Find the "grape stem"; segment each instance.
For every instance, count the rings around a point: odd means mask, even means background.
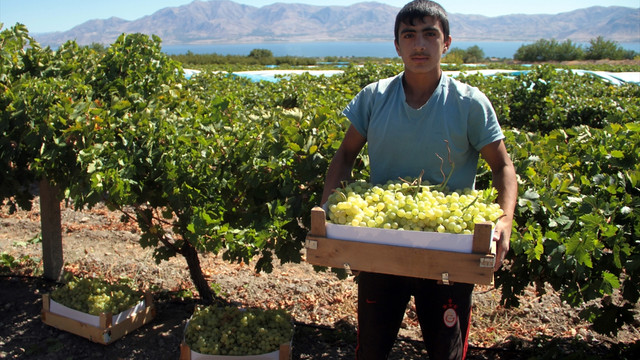
[[[478,196],[476,196],[472,202],[466,206],[461,210],[463,213],[472,206],[476,203],[480,196],[479,194]]]
[[[448,140],[443,140],[446,144],[448,155],[448,161],[451,166],[451,169],[448,175],[446,177],[445,175],[443,167],[444,167],[444,160],[438,153],[434,154],[440,159],[441,163],[440,171],[442,175],[443,179],[443,183],[442,183],[438,186],[443,190],[445,189],[449,180],[453,173],[455,168],[455,164],[451,159],[451,149],[450,149]]]
[[[442,175],[444,181],[440,184],[433,187],[437,189],[444,192],[449,181],[454,171],[455,167],[455,163],[451,159],[451,151],[448,140],[443,140],[446,144],[447,149],[448,153],[448,161],[451,167],[451,169],[447,175],[445,175],[444,170],[444,158],[437,153],[434,154],[441,160],[440,172]],[[420,191],[422,182],[422,178],[424,174],[424,169],[423,169],[417,179],[411,182],[401,178],[398,179],[412,186],[416,186],[417,184],[416,194]]]
[[[337,188],[333,190],[333,192],[339,194],[341,197],[342,201],[347,201],[347,197],[342,190],[342,188],[338,189]],[[343,185],[344,187],[344,184]]]
[[[409,184],[410,187],[416,187],[416,192],[412,195],[416,196],[422,188],[421,183],[422,185],[422,178],[424,174],[424,169],[423,169],[420,174],[417,178],[410,182],[401,177],[397,178],[402,182]]]

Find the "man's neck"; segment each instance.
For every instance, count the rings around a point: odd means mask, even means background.
[[[413,108],[417,109],[423,106],[428,101],[438,85],[442,74],[441,70],[439,67],[436,71],[425,73],[409,73],[405,72],[403,76],[403,87],[407,104]]]

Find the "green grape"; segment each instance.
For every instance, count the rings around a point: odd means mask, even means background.
[[[103,279],[95,278],[83,278],[79,279],[73,279],[66,284],[55,289],[51,294],[51,298],[55,301],[63,305],[76,310],[93,315],[99,315],[103,313],[108,313],[117,314],[133,307],[141,301],[142,297],[142,292],[132,289],[129,285],[122,283],[112,283]]]
[[[197,308],[189,322],[185,334],[185,341],[193,351],[203,354],[214,355],[255,355],[268,353],[278,350],[281,344],[289,342],[292,336],[293,328],[292,320],[289,314],[282,310],[242,309],[234,307],[225,307],[210,306]]]
[[[393,229],[472,234],[476,223],[490,221],[495,223],[502,215],[502,210],[495,202],[496,195],[494,189],[482,191],[468,189],[444,193],[434,186],[416,184],[409,180],[392,182],[382,185],[374,185],[361,181],[352,183],[341,189],[337,189],[328,199],[328,217],[330,222],[343,225],[371,227]]]

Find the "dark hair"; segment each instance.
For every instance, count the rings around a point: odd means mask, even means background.
[[[396,17],[394,31],[395,42],[398,42],[399,30],[401,22],[412,26],[417,19],[422,20],[424,17],[431,16],[440,21],[445,39],[450,35],[450,31],[447,13],[441,5],[436,2],[428,0],[413,0],[405,5],[399,12]]]

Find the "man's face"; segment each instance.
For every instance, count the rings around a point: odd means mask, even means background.
[[[441,24],[434,17],[428,16],[420,20],[414,21],[414,25],[401,23],[398,32],[398,39],[395,43],[396,50],[398,54],[402,59],[405,65],[405,72],[426,73],[431,71],[438,70],[441,57],[448,49],[451,43],[451,37],[449,36],[445,39]]]

